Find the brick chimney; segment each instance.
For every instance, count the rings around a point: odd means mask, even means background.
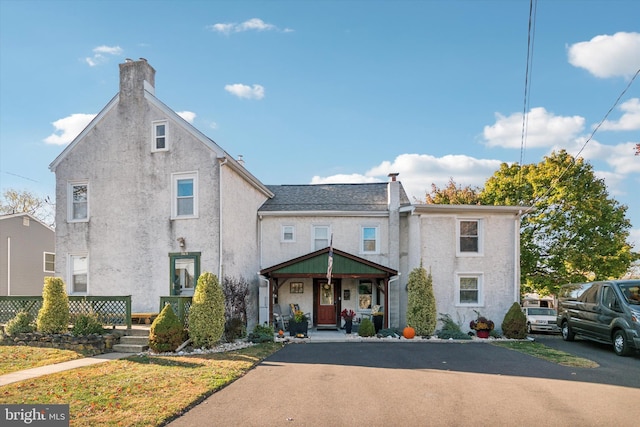
[[[155,91],[155,70],[148,63],[146,59],[141,58],[137,61],[126,59],[125,63],[119,64],[120,74],[120,97],[125,98],[133,97],[136,98],[143,98],[145,89],[153,94]]]

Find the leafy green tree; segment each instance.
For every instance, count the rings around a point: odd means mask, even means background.
[[[524,288],[535,290],[542,289],[555,293],[560,285],[571,282],[617,278],[626,272],[634,258],[627,240],[632,223],[624,217],[627,208],[609,196],[604,181],[596,177],[591,166],[581,158],[576,159],[563,150],[544,158],[540,163],[521,166],[504,164],[485,184],[484,190],[480,194],[481,204],[496,205],[523,205],[523,213],[521,225],[521,280]]]
[[[62,279],[55,277],[45,277],[43,291],[43,304],[38,313],[37,320],[37,331],[44,333],[63,333],[68,332],[70,317],[68,297]]]
[[[216,276],[209,272],[205,272],[199,276],[189,313],[189,335],[193,343],[196,348],[209,348],[214,346],[221,338],[224,332],[225,322],[225,309],[224,294]]]
[[[417,335],[424,336],[432,336],[435,330],[437,321],[437,314],[435,301],[435,297],[433,291],[433,282],[431,272],[427,273],[425,269],[421,266],[410,272],[407,285],[408,293],[407,318],[407,325],[413,327]]]
[[[461,185],[457,185],[451,177],[447,185],[447,186],[441,189],[432,183],[431,186],[431,192],[426,195],[426,204],[480,204],[478,194],[480,190],[479,188],[469,186],[463,187]]]

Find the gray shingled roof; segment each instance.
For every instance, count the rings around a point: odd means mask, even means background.
[[[268,200],[260,207],[259,212],[290,211],[384,211],[388,209],[387,189],[388,183],[380,183],[342,184],[296,185],[267,185],[268,189],[274,193],[274,197]],[[400,184],[400,206],[410,205],[410,202],[403,188]]]

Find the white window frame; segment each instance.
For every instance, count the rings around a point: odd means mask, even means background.
[[[483,236],[484,234],[484,227],[483,220],[478,218],[457,218],[456,223],[456,256],[461,257],[476,257],[483,256],[483,252],[484,240]],[[466,251],[461,251],[461,237],[463,237],[461,234],[461,222],[477,222],[477,239],[478,249],[476,252]]]
[[[361,227],[360,249],[360,253],[365,254],[376,254],[380,253],[380,233],[379,226],[374,226],[366,225]],[[374,241],[375,247],[374,251],[366,250],[365,245],[365,229],[374,229],[375,233]]]
[[[197,172],[192,172],[176,173],[172,174],[172,210],[171,219],[183,219],[198,218],[198,173]],[[193,195],[191,196],[193,199],[193,213],[188,215],[178,215],[178,182],[181,180],[189,180],[190,178],[193,182]]]
[[[455,305],[461,307],[484,307],[484,274],[479,272],[459,272],[455,274]],[[461,279],[465,278],[475,278],[477,281],[477,286],[478,298],[477,302],[461,302],[460,294],[461,292]]]
[[[161,120],[152,122],[151,151],[154,152],[161,152],[169,150],[169,128],[167,120]],[[164,138],[164,148],[158,148],[158,138]],[[164,135],[158,135],[158,126],[164,126]]]
[[[88,222],[90,215],[90,188],[88,180],[80,180],[78,181],[69,181],[67,184],[67,222]],[[80,186],[86,186],[86,216],[82,218],[74,218],[74,188]]]
[[[70,253],[67,258],[68,266],[68,277],[67,281],[68,285],[68,294],[73,295],[88,295],[90,282],[89,275],[89,257],[87,253]],[[86,291],[74,291],[74,262],[74,258],[79,258],[84,256],[86,259]]]
[[[311,243],[312,251],[320,250],[330,245],[331,233],[331,229],[329,225],[312,225],[312,238]],[[326,245],[321,247],[317,247],[316,242],[320,240],[325,240],[323,239],[317,239],[317,230],[325,229],[327,233],[326,236]]]
[[[293,243],[296,241],[295,226],[291,225],[282,225],[281,228],[281,242],[284,243]],[[287,238],[287,234],[291,234],[291,238]]]
[[[43,252],[43,272],[48,273],[55,273],[55,253],[51,252],[45,252],[47,251]],[[47,269],[47,264],[52,262],[47,262],[47,255],[52,255],[53,259],[52,263],[53,265],[53,269]]]

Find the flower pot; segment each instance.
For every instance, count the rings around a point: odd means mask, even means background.
[[[490,335],[490,331],[488,330],[478,330],[476,332],[476,336],[479,338],[487,339]]]
[[[347,319],[349,320],[345,320],[345,326],[346,334],[351,334],[352,332],[353,323],[352,319]]]
[[[290,320],[289,323],[289,330],[290,336],[298,336],[296,335],[301,334],[306,337],[308,333],[308,322],[299,322],[299,323],[292,320]]]
[[[375,332],[376,334],[382,329],[383,321],[383,317],[385,316],[379,315],[375,315],[377,316],[372,316],[373,318],[373,323],[375,328]]]

